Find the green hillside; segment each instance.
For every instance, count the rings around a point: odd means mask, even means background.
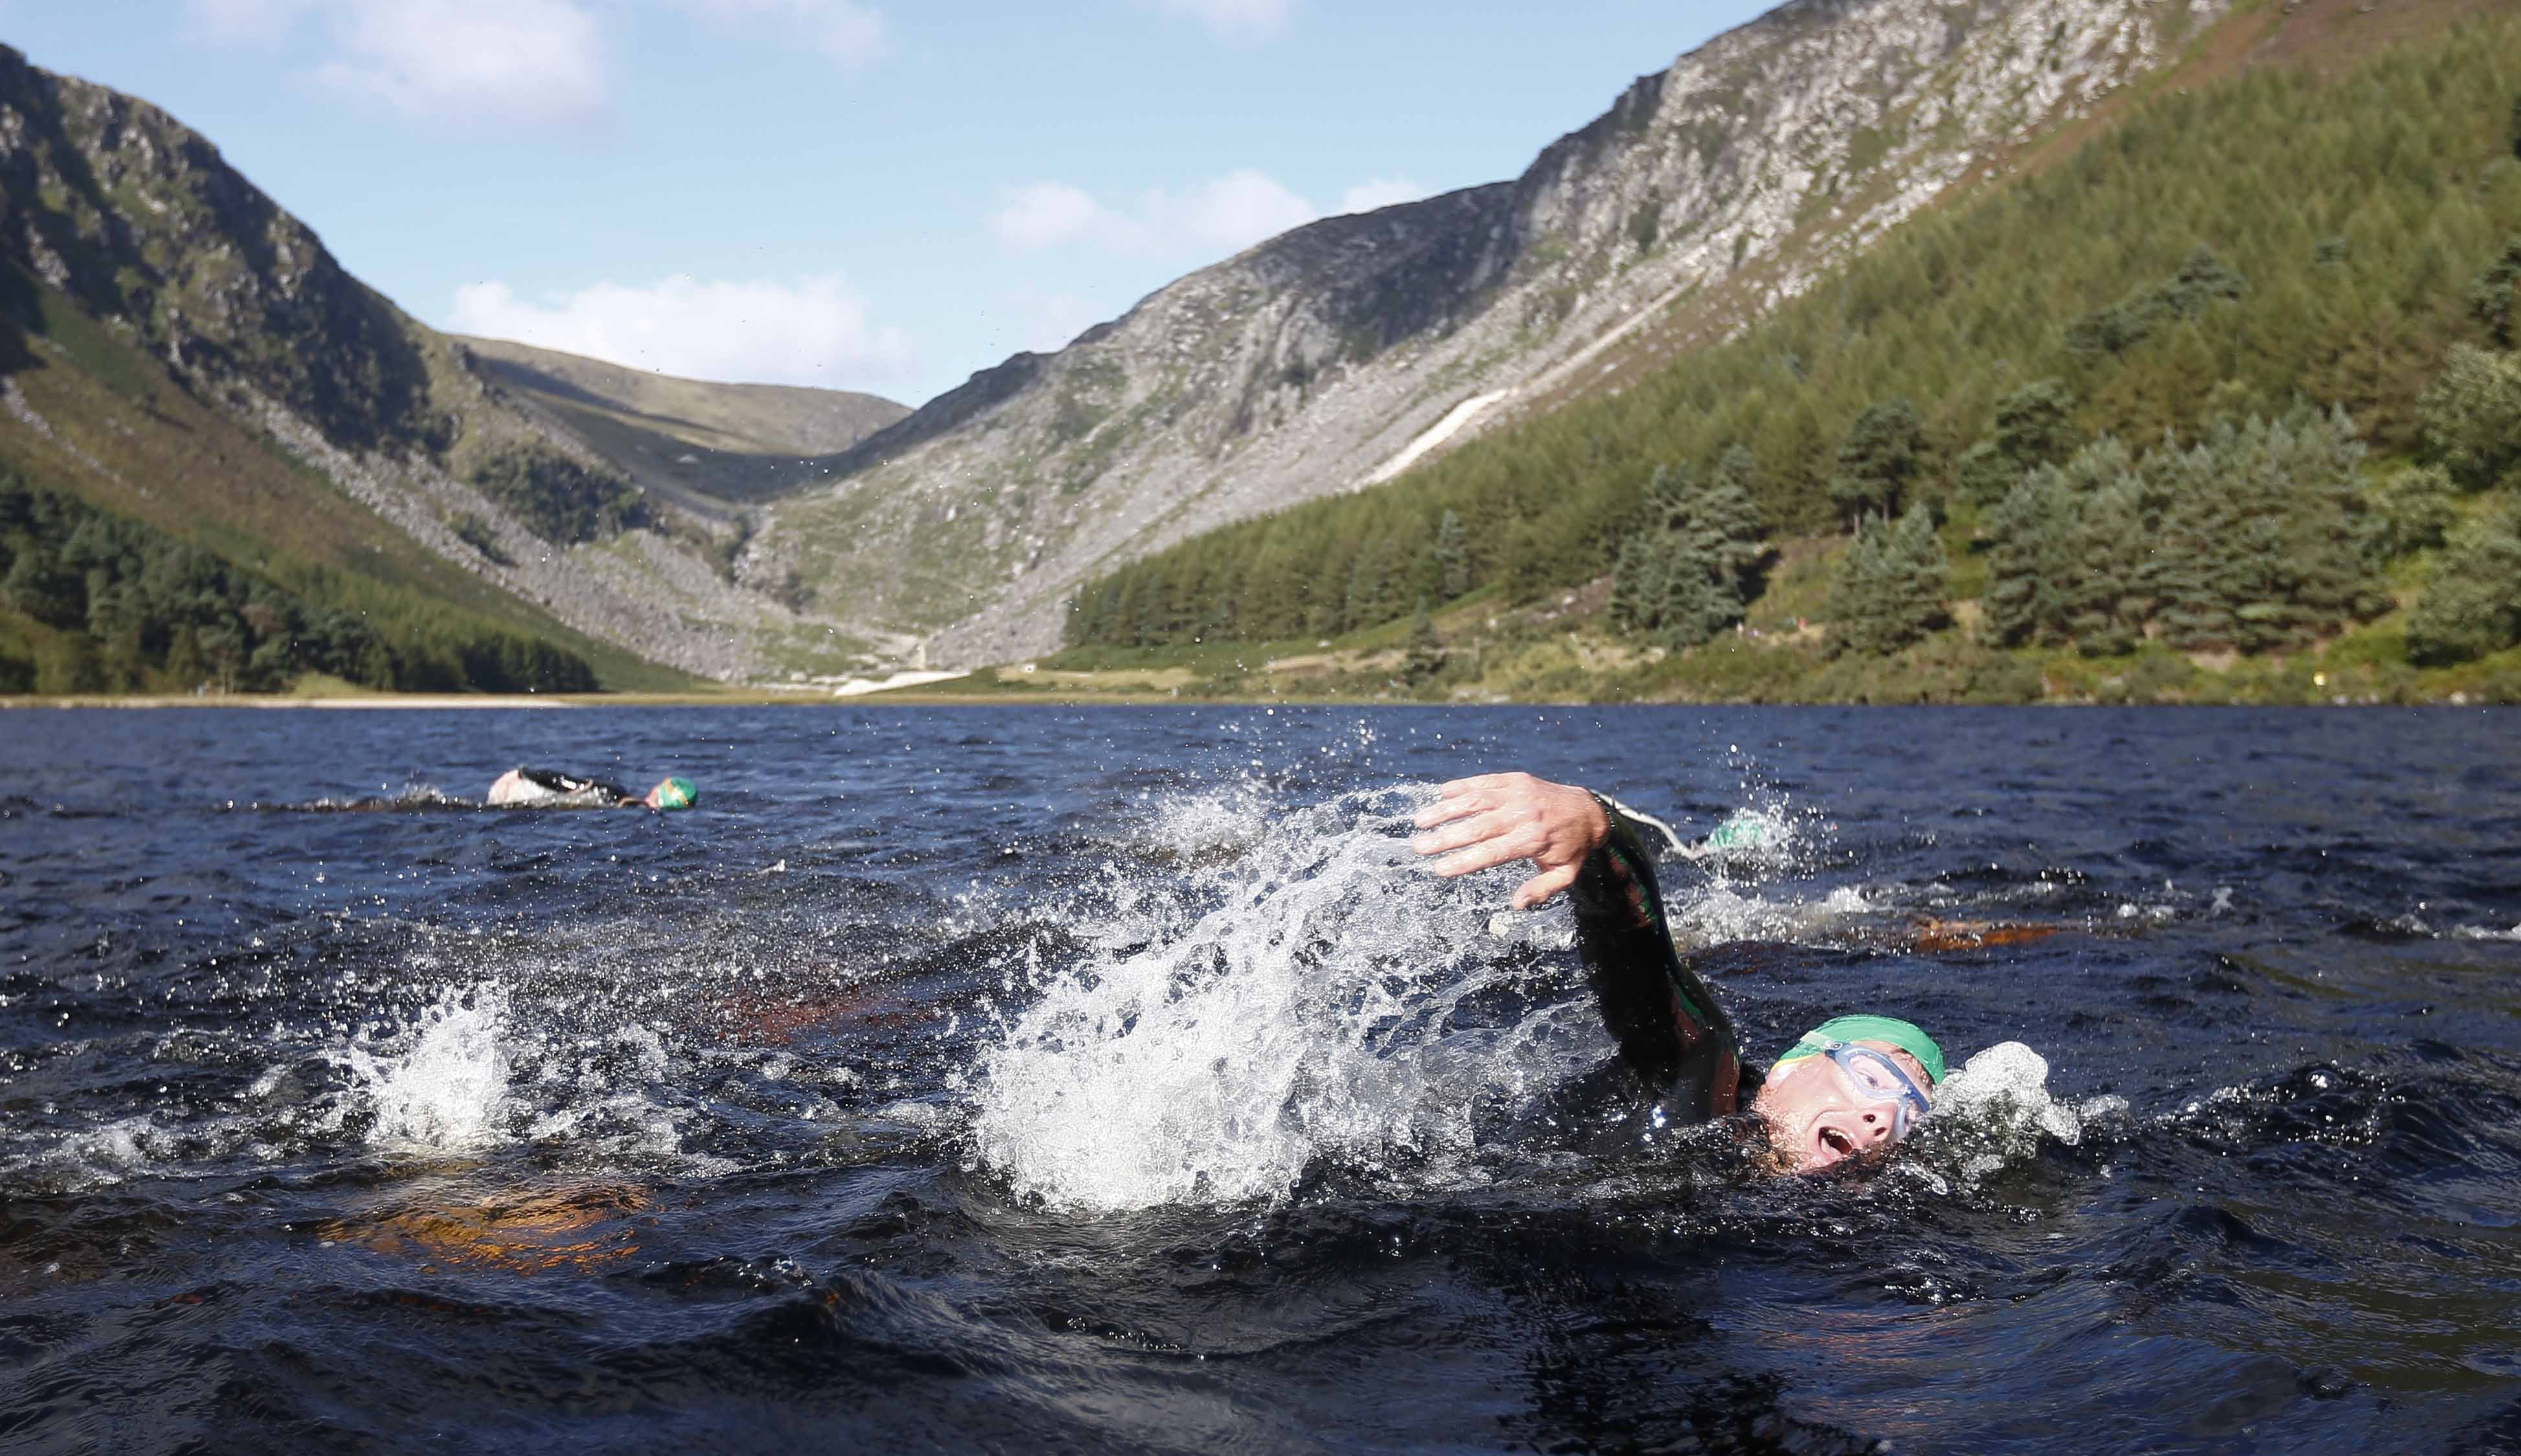
[[[231,167],[211,142],[147,102],[36,67],[0,45],[0,108],[10,138],[0,153],[0,467],[8,515],[1,530],[0,687],[107,692],[214,686],[271,690],[312,673],[379,688],[685,687],[695,679],[648,660],[695,661],[692,645],[728,636],[629,599],[651,583],[573,566],[639,531],[707,534],[653,508],[638,486],[582,442],[496,397],[457,345],[415,322],[342,267],[310,229]]]
[[[432,690],[542,687],[680,688],[693,680],[573,632],[527,604],[435,556],[313,470],[186,388],[160,362],[49,285],[0,263],[0,346],[9,428],[0,434],[0,693],[185,690],[204,684],[272,689],[304,672],[321,671],[371,687]],[[111,563],[127,564],[131,579],[182,577],[192,584],[144,634],[138,598],[114,588],[122,571]],[[303,632],[309,620],[359,622],[357,632],[325,634],[360,645],[346,654]],[[87,575],[105,571],[91,621]],[[84,525],[89,534],[67,559],[60,550]],[[60,576],[79,578],[73,613]],[[187,627],[195,647],[177,650]],[[519,673],[497,664],[537,664]],[[302,654],[286,643],[306,635]]]
[[[2521,634],[2521,573],[2501,569],[2521,477],[2521,368],[2507,352],[2521,200],[2521,18],[2464,19],[2394,46],[2365,50],[2343,28],[2274,64],[2230,74],[2214,33],[2069,154],[1912,221],[1749,330],[1365,493],[1329,500],[1205,535],[1088,585],[1072,611],[1070,665],[1148,663],[1225,643],[1317,643],[1352,650],[1353,683],[1429,694],[1501,691],[1725,697],[2038,697],[2139,679],[2147,696],[2218,697],[2318,657],[2360,691],[2410,692],[2521,678],[2504,657]],[[2225,23],[2282,31],[2264,10]]]

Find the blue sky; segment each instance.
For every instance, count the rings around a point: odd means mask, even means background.
[[[517,339],[687,376],[863,388],[915,404],[1021,348],[1051,348],[1177,276],[1311,217],[1514,176],[1551,140],[1602,113],[1629,80],[1765,8],[1764,1],[1440,4],[1419,0],[1077,0],[1049,6],[974,0],[0,0],[0,35],[41,65],[144,96],[207,135],[246,174],[316,229],[347,267],[428,324]]]

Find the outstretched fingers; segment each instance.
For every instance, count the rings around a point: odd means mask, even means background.
[[[1448,782],[1439,787],[1437,799],[1420,809],[1413,819],[1418,828],[1425,829],[1495,807],[1498,801],[1496,792],[1508,775],[1484,775]]]
[[[1515,909],[1530,909],[1537,906],[1570,887],[1578,877],[1581,865],[1567,864],[1540,873],[1526,881],[1515,892],[1512,902]]]
[[[1435,861],[1428,868],[1439,877],[1451,878],[1473,873],[1528,857],[1533,850],[1517,844],[1509,837],[1484,841]]]
[[[1411,845],[1420,854],[1441,854],[1512,833],[1513,826],[1507,817],[1493,811],[1484,811],[1447,821],[1439,821],[1439,826],[1412,837]]]
[[[1440,856],[1428,868],[1441,877],[1462,876],[1522,859],[1532,860],[1536,873],[1515,892],[1514,902],[1520,909],[1537,905],[1572,886],[1582,860],[1603,830],[1594,824],[1602,812],[1581,789],[1546,783],[1523,772],[1475,776],[1441,785],[1437,797],[1413,816],[1419,832],[1410,842],[1419,855]]]

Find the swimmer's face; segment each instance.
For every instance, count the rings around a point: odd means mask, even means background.
[[[1816,1171],[1853,1158],[1883,1154],[1899,1139],[1897,1106],[1864,1096],[1833,1059],[1827,1056],[1807,1056],[1775,1067],[1750,1108],[1765,1119],[1774,1153],[1794,1171]],[[1924,1067],[1909,1053],[1885,1041],[1865,1040],[1854,1044],[1886,1053],[1921,1090],[1933,1088]]]

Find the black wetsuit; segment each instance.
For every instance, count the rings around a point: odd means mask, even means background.
[[[1705,981],[1679,957],[1670,933],[1650,852],[1637,825],[1614,803],[1597,796],[1610,823],[1610,836],[1585,859],[1571,889],[1580,951],[1601,1010],[1625,1062],[1656,1089],[1668,1115],[1684,1122],[1702,1121],[1734,1112],[1757,1086],[1758,1074],[1744,1068],[1733,1026]]]
[[[573,807],[624,807],[639,804],[644,800],[618,785],[604,780],[528,767],[520,767],[515,771],[518,777],[541,792],[542,796],[513,801],[513,806]]]

